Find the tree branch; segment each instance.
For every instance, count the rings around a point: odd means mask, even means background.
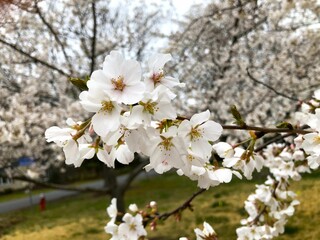
[[[300,99],[290,96],[287,95],[278,91],[274,88],[267,84],[263,82],[258,80],[250,73],[249,68],[246,69],[247,73],[247,74],[251,80],[255,82],[264,86],[272,91],[278,95],[286,98],[293,101],[302,102]]]
[[[24,55],[34,61],[32,62],[38,63],[46,67],[56,71],[63,75],[67,77],[70,77],[70,75],[62,70],[53,65],[38,58],[33,56],[29,53],[28,53],[21,49],[17,46],[14,44],[8,42],[3,39],[0,38],[0,43],[1,43],[11,48],[22,55]]]
[[[36,12],[45,26],[47,27],[52,34],[54,38],[58,44],[61,48],[62,51],[65,58],[68,63],[68,66],[71,72],[72,72],[72,68],[73,69],[69,58],[65,50],[65,47],[58,36],[58,35],[51,25],[48,23],[42,14],[39,7],[38,6],[37,2],[35,5],[36,11]]]
[[[281,128],[269,128],[252,126],[245,125],[247,126],[228,125],[222,125],[223,129],[232,130],[251,130],[266,133],[283,133],[300,134],[304,134],[311,133],[311,131],[309,131],[301,129],[297,129]]]
[[[145,218],[143,222],[145,227],[151,220],[152,222],[154,219],[165,220],[171,216],[174,215],[179,214],[187,208],[192,209],[192,207],[191,203],[195,198],[207,190],[205,189],[201,189],[196,192],[190,197],[180,206],[173,210],[169,212],[164,213],[159,215],[159,214],[154,215],[150,215]]]

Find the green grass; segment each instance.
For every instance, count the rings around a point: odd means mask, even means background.
[[[48,210],[40,214],[37,207],[0,216],[0,231],[4,240],[17,240],[21,239],[43,240],[68,239],[72,240],[93,239],[108,239],[108,236],[104,233],[103,228],[108,221],[105,210],[110,201],[106,196],[85,194],[79,196],[60,200],[53,203],[48,203]],[[262,183],[264,179],[260,179],[253,182],[236,180],[230,184],[225,184],[211,189],[193,201],[194,212],[187,210],[183,213],[181,221],[177,222],[173,217],[157,226],[157,231],[151,232],[148,228],[148,238],[155,240],[171,240],[184,236],[194,239],[193,228],[202,226],[204,219],[212,225],[222,240],[229,240],[236,239],[235,230],[239,225],[239,221],[246,216],[243,206],[243,202],[251,192],[255,191],[255,184]],[[183,203],[193,192],[197,191],[196,184],[188,179],[171,174],[144,180],[134,184],[126,196],[127,203],[136,202],[140,208],[144,206],[153,199],[158,202],[160,212],[171,210]],[[320,230],[317,225],[320,221],[320,180],[318,172],[306,177],[301,181],[292,183],[292,189],[298,192],[301,205],[297,207],[297,212],[289,221],[286,227],[286,234],[278,238],[279,240],[300,239],[316,240],[320,239]]]

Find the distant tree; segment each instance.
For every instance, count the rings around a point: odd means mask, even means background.
[[[311,96],[313,91],[319,86],[319,65],[320,61],[319,52],[319,8],[316,1],[303,0],[293,1],[289,0],[281,1],[267,0],[263,1],[247,0],[221,1],[217,0],[205,6],[202,4],[194,5],[186,16],[184,21],[180,22],[181,28],[171,38],[171,51],[177,53],[176,64],[173,69],[179,72],[181,78],[186,84],[187,90],[181,94],[181,106],[187,113],[191,110],[194,112],[208,108],[215,114],[215,118],[222,122],[226,122],[228,118],[228,109],[231,104],[236,104],[239,109],[246,117],[247,122],[259,124],[275,123],[277,119],[286,119],[291,112],[306,98]],[[270,104],[262,104],[266,102]]]

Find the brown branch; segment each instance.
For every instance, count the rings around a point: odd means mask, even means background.
[[[165,220],[171,216],[174,215],[181,213],[183,211],[188,208],[191,209],[192,209],[192,207],[191,202],[199,195],[206,191],[206,189],[201,189],[196,192],[190,197],[181,205],[175,209],[169,212],[164,213],[162,214],[150,215],[145,218],[143,222],[145,227],[147,224],[155,219],[161,220]]]
[[[180,206],[173,210],[169,212],[164,213],[159,215],[158,218],[161,220],[165,220],[169,217],[176,214],[180,213],[184,210],[188,208],[192,208],[191,203],[194,199],[195,198],[199,195],[206,191],[206,189],[200,189],[195,193]]]
[[[253,151],[258,152],[262,150],[269,145],[278,141],[283,140],[283,139],[289,137],[289,136],[293,136],[296,134],[294,133],[288,133],[284,135],[280,135],[276,136],[273,138],[267,141],[258,147]]]
[[[97,188],[83,187],[85,188],[70,186],[66,186],[58,184],[48,183],[49,182],[44,182],[34,179],[29,178],[25,176],[13,176],[12,179],[23,181],[35,184],[39,186],[55,189],[65,190],[70,191],[74,191],[86,193],[87,192],[99,193],[110,194],[111,190],[108,188]]]
[[[22,55],[24,55],[34,61],[32,62],[38,63],[46,67],[56,71],[63,75],[67,77],[70,77],[70,75],[62,70],[51,64],[38,58],[33,56],[25,51],[21,49],[16,45],[8,42],[3,39],[0,38],[0,43],[1,43],[11,48]]]
[[[244,125],[246,126],[228,125],[222,125],[223,129],[228,130],[251,130],[266,133],[283,133],[300,134],[304,134],[311,133],[311,131],[309,131],[301,129],[297,129],[281,128],[269,128],[252,126]]]

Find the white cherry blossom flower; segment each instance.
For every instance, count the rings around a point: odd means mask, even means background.
[[[143,218],[142,218],[141,214],[137,214],[133,217],[131,214],[127,213],[122,217],[123,223],[120,224],[118,229],[118,233],[122,238],[120,239],[127,240],[138,240],[140,236],[145,236],[148,234],[147,233],[143,226],[142,222]]]
[[[182,121],[178,129],[178,134],[185,140],[187,145],[190,144],[192,151],[204,158],[210,157],[211,153],[212,147],[209,141],[213,141],[217,140],[220,136],[223,130],[221,125],[211,120],[209,120],[210,116],[209,110],[198,114],[193,115],[190,120],[191,121],[186,120]]]
[[[121,107],[115,102],[110,100],[107,94],[102,91],[102,89],[97,86],[90,87],[90,80],[88,83],[89,87],[89,91],[82,91],[79,97],[81,101],[80,102],[85,109],[90,112],[95,112],[95,114],[92,118],[92,125],[94,130],[99,136],[104,137],[111,131],[115,131],[119,127],[120,123],[120,119]]]
[[[160,121],[164,119],[175,119],[177,116],[176,112],[172,105],[171,101],[166,93],[166,89],[160,86],[151,93],[145,93],[144,98],[140,101],[138,105],[134,106],[129,117],[129,121],[140,124],[150,125],[152,119],[153,120]]]
[[[140,65],[137,61],[133,60],[127,60],[117,51],[111,51],[109,55],[105,59],[103,66],[103,70],[98,70],[93,73],[89,82],[92,81],[92,84],[97,84],[101,86],[105,93],[109,96],[111,100],[117,102],[117,103],[132,104],[136,103],[143,97],[143,93],[145,89],[144,85],[141,81],[141,69]]]
[[[186,148],[181,138],[177,136],[177,128],[173,126],[169,128],[169,130],[160,134],[152,139],[149,140],[149,147],[142,153],[146,153],[147,156],[150,156],[150,163],[144,168],[148,171],[154,169],[158,173],[162,174],[164,172],[169,171],[173,167],[178,169],[183,166],[183,162],[181,158],[182,156],[187,154]]]

